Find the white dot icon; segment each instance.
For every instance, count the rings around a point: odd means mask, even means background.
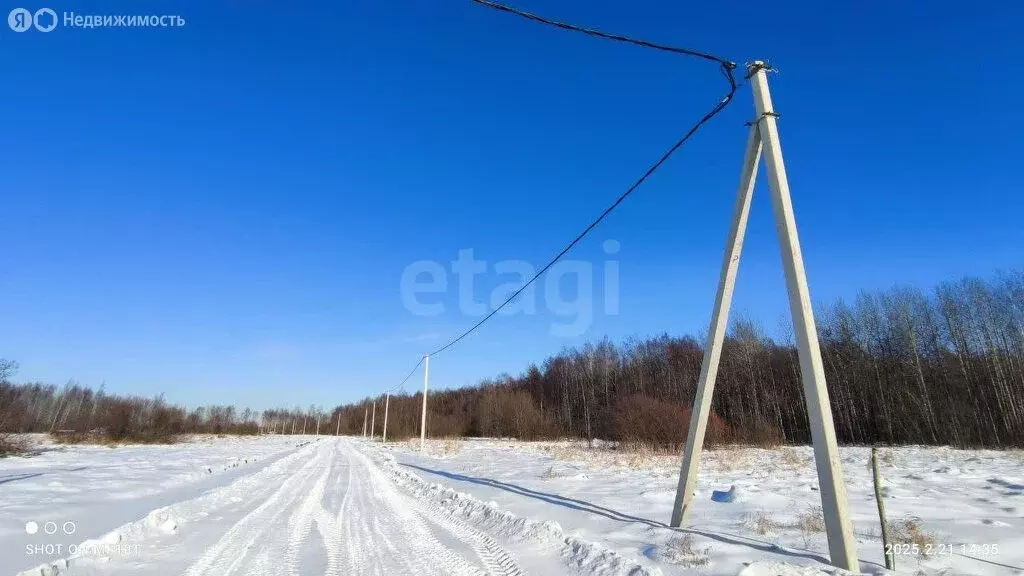
[[[25,529],[26,533],[32,535],[37,533],[39,528],[38,524],[34,521],[30,521],[25,524]]]

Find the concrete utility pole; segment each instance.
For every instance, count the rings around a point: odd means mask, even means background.
[[[362,436],[365,438],[366,436],[367,428],[367,424],[368,410],[364,408],[364,420]]]
[[[427,415],[427,402],[429,373],[429,353],[425,358],[424,385],[424,391],[422,403],[421,428],[421,443],[420,448],[422,453],[425,447],[425,438]]]
[[[389,408],[389,402],[390,396],[389,392],[386,396],[383,432],[382,443],[386,443],[387,433],[387,428]]]
[[[737,198],[733,212],[733,218],[722,266],[721,276],[704,351],[696,398],[693,403],[681,473],[670,525],[677,527],[686,522],[689,515],[697,478],[700,455],[704,440],[724,337],[727,330],[728,316],[755,180],[762,147],[756,126],[752,126],[749,134]]]
[[[372,406],[371,426],[370,429],[370,436],[371,442],[375,435],[375,413],[376,403],[374,402]]]
[[[769,93],[765,63],[755,62],[748,66],[757,117],[751,128],[731,229],[727,245],[688,435],[670,526],[677,527],[686,522],[696,487],[699,463],[728,316],[761,148],[765,147],[765,161],[797,344],[803,387],[810,423],[831,562],[846,570],[859,571],[846,494],[813,312],[779,139],[776,118]]]
[[[339,412],[336,428],[336,436],[340,435],[340,414]]]

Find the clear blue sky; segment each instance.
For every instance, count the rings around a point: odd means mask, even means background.
[[[181,14],[184,28],[0,31],[3,190],[0,203],[0,356],[20,361],[18,380],[85,383],[192,404],[222,401],[252,406],[335,404],[393,387],[421,355],[479,319],[459,313],[453,275],[446,293],[421,298],[446,304],[446,313],[431,318],[412,314],[401,304],[402,269],[419,259],[450,263],[462,248],[491,263],[518,258],[539,266],[593,218],[724,92],[714,65],[562,32],[461,1],[354,1],[227,10],[204,2],[71,2],[50,7],[80,14]],[[810,3],[549,2],[520,0],[519,6],[562,19],[721,54],[739,62],[767,58],[781,70],[771,80],[813,298],[821,302],[906,283],[928,287],[939,281],[1021,266],[1024,206],[1019,169],[1022,150],[1021,3]],[[603,281],[595,285],[598,312],[589,331],[575,338],[551,336],[551,314],[499,317],[431,365],[432,382],[440,387],[465,385],[503,371],[516,372],[562,347],[602,337],[700,332],[709,316],[753,102],[747,90],[569,256],[603,265],[602,241],[613,239],[621,244],[619,315],[600,314]],[[774,330],[787,307],[767,188],[757,190],[734,308]],[[477,279],[477,300],[505,281],[490,269]]]

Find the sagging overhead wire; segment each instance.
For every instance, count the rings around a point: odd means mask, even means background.
[[[539,271],[498,306],[470,328],[429,354],[434,356],[450,348],[474,332],[502,309],[514,300],[576,245],[652,175],[704,125],[731,103],[740,85],[736,81],[734,74],[736,64],[729,60],[709,53],[666,45],[606,32],[553,20],[489,0],[472,0],[474,3],[562,29],[643,47],[707,60],[717,63],[729,86],[727,94],[701,118],[608,207]],[[422,357],[400,386],[402,386],[423,362]]]
[[[731,61],[706,52],[671,46],[612,33],[607,33],[599,30],[553,20],[509,6],[488,0],[471,0],[475,3],[501,11],[517,15],[537,22],[571,31],[579,32],[593,36],[683,55],[706,59],[734,69],[736,64]]]
[[[424,362],[424,358],[421,357],[420,361],[414,366],[403,380],[396,386],[389,390],[389,392],[393,393],[403,389],[405,384],[412,376],[416,371],[420,365]]]

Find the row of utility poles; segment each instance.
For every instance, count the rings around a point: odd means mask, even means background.
[[[422,400],[420,446],[422,452],[425,445],[425,432],[427,420],[427,398],[429,383],[429,354],[424,357],[425,362],[424,383],[424,392]],[[368,434],[371,440],[375,438],[376,402],[372,402],[372,406],[364,409],[364,419],[362,433],[364,439]],[[390,392],[387,392],[385,400],[382,441],[386,443],[390,400]],[[282,420],[271,427],[270,432],[279,434],[284,432],[284,421]],[[316,413],[315,435],[319,436],[321,420],[321,413]],[[305,434],[308,416],[307,414],[303,419],[300,434]],[[340,428],[341,418],[339,413],[336,424],[335,436],[340,435]],[[292,418],[290,434],[295,434],[296,420]]]
[[[427,400],[429,384],[429,364],[430,358],[429,354],[424,356],[424,388],[421,412],[420,446],[421,452],[425,446],[425,435],[427,420]],[[371,408],[364,408],[364,419],[362,435],[365,439],[367,436],[367,418],[369,418],[370,427],[369,430],[369,437],[372,441],[375,437],[375,422],[376,402],[372,402]],[[390,392],[387,392],[385,400],[384,421],[382,438],[382,442],[387,442],[387,430],[389,410]],[[340,426],[340,416],[339,418],[339,428]]]

